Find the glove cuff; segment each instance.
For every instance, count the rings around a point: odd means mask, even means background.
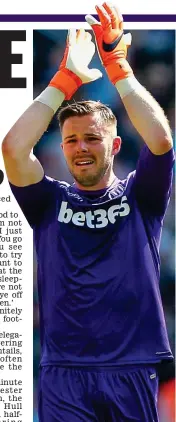
[[[126,59],[122,58],[118,58],[114,63],[114,61],[106,66],[106,71],[110,80],[114,84],[120,80],[127,78],[133,75],[133,71]]]
[[[49,84],[49,86],[55,87],[56,88],[63,92],[65,96],[65,100],[69,100],[77,90],[82,84],[82,80],[74,73],[70,70],[66,68],[63,68],[57,72],[51,80]]]

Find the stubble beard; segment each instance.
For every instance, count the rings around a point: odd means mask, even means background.
[[[78,174],[71,169],[69,167],[69,170],[75,181],[77,181],[81,186],[86,187],[92,187],[98,184],[101,180],[106,174],[111,167],[111,160],[108,156],[104,161],[103,159],[103,163],[100,163],[99,168],[93,173],[82,174]]]

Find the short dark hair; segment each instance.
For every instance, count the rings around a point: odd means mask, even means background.
[[[111,109],[107,106],[103,104],[99,101],[94,101],[90,100],[88,101],[83,101],[75,102],[65,107],[61,108],[61,109],[58,114],[59,125],[61,130],[62,130],[64,122],[70,117],[79,116],[79,117],[88,115],[96,113],[99,113],[99,115],[102,120],[103,121],[108,124],[112,124],[117,125],[117,120]]]

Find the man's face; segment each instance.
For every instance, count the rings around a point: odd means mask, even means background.
[[[77,186],[81,189],[100,189],[106,186],[112,171],[113,159],[114,155],[119,151],[121,142],[120,138],[115,135],[115,128],[102,122],[98,113],[79,117],[69,117],[64,123],[62,130],[62,149],[70,172],[77,183]]]

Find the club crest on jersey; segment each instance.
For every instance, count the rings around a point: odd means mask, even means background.
[[[68,202],[62,201],[58,217],[59,222],[67,224],[71,222],[77,226],[86,226],[92,229],[95,228],[102,228],[106,227],[109,223],[114,224],[118,217],[123,217],[128,215],[130,211],[129,203],[128,205],[126,196],[122,196],[120,204],[110,206],[108,210],[102,208],[94,210],[89,210],[85,212],[79,211],[74,213],[72,209],[68,207]]]

